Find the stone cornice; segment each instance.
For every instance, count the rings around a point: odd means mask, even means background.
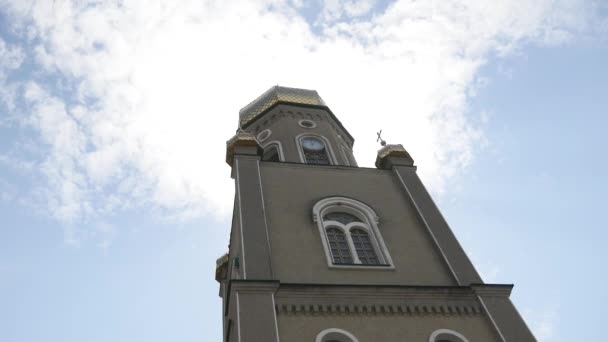
[[[478,315],[482,314],[481,308],[476,302],[457,304],[423,303],[399,304],[375,304],[353,303],[342,303],[326,304],[322,303],[306,304],[295,304],[283,303],[279,302],[276,306],[277,313],[285,315],[380,315],[384,316],[397,315],[442,315],[446,316],[453,315]]]
[[[486,297],[509,297],[513,288],[513,284],[471,284],[471,287],[476,294]]]
[[[496,296],[501,297],[508,296],[513,285],[495,284],[474,284],[470,286],[403,286],[379,285],[301,284],[292,284],[269,280],[231,280],[230,287],[231,297],[237,293],[264,294],[273,294],[275,298],[275,309],[277,314],[289,316],[307,315],[311,316],[354,315],[377,316],[475,316],[484,314],[483,308],[477,296]]]
[[[436,299],[467,300],[475,298],[475,292],[472,287],[462,286],[402,286],[380,285],[339,285],[317,284],[290,284],[282,283],[277,292],[277,296],[288,298],[316,298],[320,299],[343,298],[347,299],[354,298],[373,298],[383,300],[406,299]]]
[[[293,162],[262,162],[263,167],[272,168],[291,168],[298,169],[296,168],[305,169],[305,168],[332,171],[355,172],[361,173],[376,174],[383,173],[389,175],[393,175],[392,171],[388,170],[384,170],[375,168],[352,166],[338,165],[321,165],[309,164]]]
[[[232,280],[230,286],[231,284],[231,291],[235,292],[244,293],[265,293],[274,292],[278,289],[280,285],[278,281],[267,280]]]
[[[232,168],[234,156],[239,148],[253,148],[256,155],[261,154],[261,149],[257,140],[252,134],[244,131],[240,131],[231,138],[226,142],[226,161]]]
[[[509,296],[511,285],[492,285],[478,284],[470,286],[387,286],[365,285],[324,285],[302,284],[281,284],[276,291],[276,309],[279,314],[288,315],[479,315],[484,312],[476,295],[491,296]]]

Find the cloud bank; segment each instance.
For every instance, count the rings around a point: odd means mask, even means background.
[[[436,194],[445,191],[449,179],[471,164],[478,147],[484,141],[483,128],[466,108],[478,81],[480,67],[491,58],[509,53],[528,43],[563,44],[574,37],[596,29],[595,2],[571,0],[421,1],[397,1],[379,10],[376,1],[323,1],[317,16],[305,15],[306,1],[176,1],[154,0],[60,1],[0,1],[0,11],[7,26],[0,41],[0,79],[3,108],[0,129],[20,130],[21,134],[0,151],[2,165],[25,172],[34,185],[19,190],[55,218],[66,223],[85,221],[133,208],[155,209],[170,217],[185,219],[211,214],[224,218],[232,206],[233,188],[224,160],[225,142],[237,128],[238,110],[274,84],[317,90],[357,140],[354,151],[362,166],[371,166],[376,155],[375,130],[382,128],[389,143],[403,143],[413,156],[426,183]]]

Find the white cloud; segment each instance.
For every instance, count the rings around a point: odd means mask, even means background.
[[[25,58],[25,54],[19,47],[7,44],[0,36],[0,105],[4,104],[8,110],[13,110],[15,106],[16,86],[7,82],[7,79],[10,73],[19,68],[22,64]],[[0,115],[0,127],[5,126],[10,119],[10,115],[6,115],[5,119]]]
[[[323,22],[332,22],[341,19],[347,19],[359,17],[368,14],[373,9],[376,4],[377,0],[324,0],[322,6],[322,11],[319,19]]]
[[[232,206],[233,188],[224,160],[225,142],[235,131],[239,109],[274,84],[316,89],[358,141],[355,147],[361,165],[371,166],[376,155],[375,130],[382,128],[389,143],[403,143],[418,163],[420,172],[432,191],[443,192],[448,179],[464,169],[474,157],[477,145],[484,140],[482,127],[475,126],[467,110],[471,87],[477,85],[477,70],[494,52],[507,53],[526,41],[560,42],[589,27],[589,6],[583,1],[526,0],[474,1],[399,1],[367,21],[348,22],[343,18],[369,14],[375,1],[338,2],[332,21],[326,18],[320,32],[314,33],[307,22],[288,1],[181,1],[155,0],[87,1],[0,1],[22,39],[28,55],[38,68],[22,88],[27,107],[17,110],[38,133],[43,156],[39,167],[47,182],[39,192],[51,213],[61,221],[72,222],[136,206],[165,209],[178,219],[212,213],[227,214]]]
[[[16,69],[20,67],[25,57],[23,51],[19,47],[13,46],[8,46],[4,40],[0,37],[0,64],[3,69],[9,69],[7,70]]]

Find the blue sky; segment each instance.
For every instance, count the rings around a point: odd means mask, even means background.
[[[226,251],[233,192],[228,166],[223,161],[224,143],[235,131],[239,109],[273,84],[316,89],[356,138],[355,153],[361,165],[371,167],[376,154],[375,131],[382,128],[389,143],[402,143],[411,152],[425,181],[451,226],[487,282],[514,283],[513,301],[541,341],[598,340],[608,284],[603,265],[608,256],[603,244],[608,238],[603,222],[608,165],[604,157],[608,78],[608,23],[606,6],[593,1],[495,1],[491,7],[480,1],[407,2],[367,1],[250,1],[227,4],[198,1],[168,2],[162,0],[85,2],[0,1],[0,311],[0,341],[185,341],[220,340],[220,307],[214,275],[215,259]]]

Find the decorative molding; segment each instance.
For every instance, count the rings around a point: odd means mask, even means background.
[[[308,129],[313,129],[317,127],[317,123],[313,120],[307,119],[302,119],[298,121],[298,125],[303,128]],[[306,124],[310,124],[310,126],[306,126]]]
[[[342,165],[318,165],[304,164],[297,162],[285,162],[283,163],[277,163],[265,164],[266,167],[287,168],[297,169],[306,168],[313,168],[319,171],[325,171],[334,172],[338,170],[341,172],[362,173],[368,173],[366,174],[377,175],[382,174],[391,175],[394,173],[393,170],[387,170],[374,168],[360,167],[350,167]]]
[[[266,140],[271,136],[272,132],[270,129],[264,129],[264,130],[258,133],[256,133],[256,138],[260,143]]]
[[[263,281],[253,280],[255,281],[247,280],[231,280],[231,286],[234,293],[258,293],[271,294],[277,291],[280,285],[278,281]]]
[[[287,118],[294,121],[309,120],[316,122],[326,122],[336,135],[341,136],[344,141],[351,150],[354,142],[349,133],[344,129],[335,124],[331,115],[326,111],[322,109],[322,113],[313,113],[306,111],[298,111],[294,112],[290,110],[278,109],[276,112],[272,110],[262,116],[268,116],[268,118],[260,122],[256,122],[252,128],[246,128],[247,131],[252,131],[253,134],[257,134],[272,125],[276,122],[282,119]]]
[[[349,332],[341,329],[335,328],[330,328],[322,331],[316,336],[315,342],[323,342],[333,340],[339,340],[343,342],[359,342],[355,336]],[[343,340],[344,336],[349,339],[349,341]]]
[[[470,341],[463,336],[463,335],[455,331],[447,329],[439,329],[435,331],[434,331],[429,338],[429,342],[436,342],[445,340],[449,340],[451,342],[468,342]],[[453,339],[455,338],[459,339],[457,340]]]
[[[499,297],[508,298],[510,295],[513,288],[513,284],[471,284],[471,287],[475,292],[477,294],[484,297]]]
[[[422,304],[419,303],[391,304],[343,303],[334,303],[330,304],[324,303],[307,304],[295,303],[278,303],[276,309],[278,313],[284,315],[355,315],[378,316],[426,316],[430,315],[451,316],[474,316],[483,314],[479,304],[451,304],[429,303],[431,302]]]

